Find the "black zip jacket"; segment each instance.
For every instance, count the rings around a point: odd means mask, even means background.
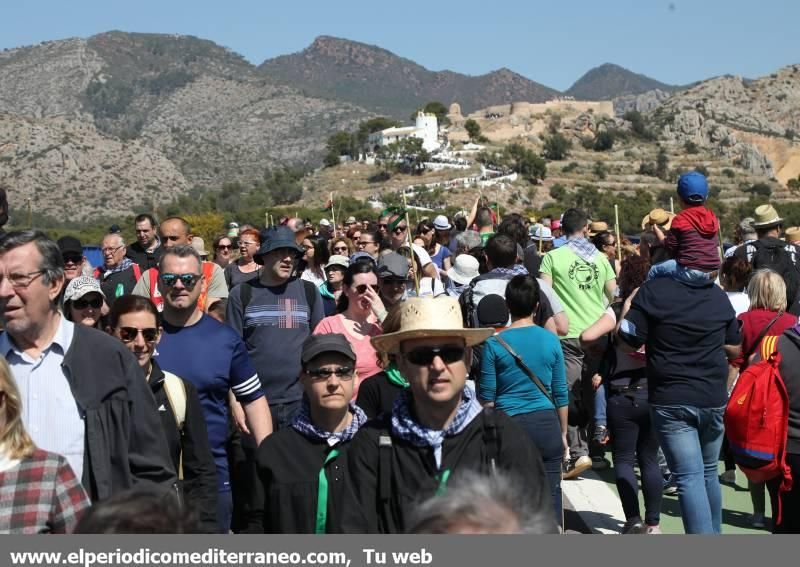
[[[157,414],[155,402],[136,359],[117,339],[95,329],[75,324],[73,341],[65,355],[62,367],[76,402],[85,415],[85,448],[82,484],[93,502],[105,499],[121,491],[137,486],[150,484],[167,490],[176,490],[177,480]]]
[[[179,430],[164,384],[165,374],[153,359],[149,385],[155,400],[172,463],[176,471],[179,470],[181,451],[183,451],[183,480],[181,484],[185,501],[189,509],[196,514],[201,527],[205,533],[217,533],[217,494],[216,467],[211,453],[203,410],[195,386],[186,380],[182,380],[186,390],[186,410],[183,429]]]
[[[136,241],[127,247],[126,257],[130,258],[134,262],[140,266],[142,273],[151,268],[158,268],[158,262],[163,254],[164,250],[163,246],[159,245],[153,252],[147,252],[138,241]]]

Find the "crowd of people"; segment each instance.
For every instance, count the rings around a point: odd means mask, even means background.
[[[116,225],[102,238],[102,265],[90,266],[76,237],[53,240],[35,229],[0,236],[0,531],[15,533],[203,532],[212,533],[554,533],[564,530],[562,484],[608,464],[603,455],[609,450],[625,519],[624,534],[659,534],[663,494],[677,494],[686,533],[720,534],[723,508],[720,483],[737,483],[737,463],[746,474],[753,504],[752,526],[766,528],[765,491],[770,494],[774,533],[800,533],[800,483],[785,482],[800,473],[800,307],[799,251],[791,239],[782,240],[784,222],[773,205],[760,206],[738,226],[735,246],[723,250],[717,216],[705,206],[709,185],[694,171],[679,177],[677,215],[657,208],[643,218],[641,235],[629,239],[574,207],[556,218],[529,218],[513,212],[501,217],[478,199],[471,211],[423,219],[412,227],[406,210],[391,206],[372,219],[347,218],[341,225],[289,217],[268,228],[233,224],[207,250],[184,218],[139,214],[134,221],[136,241],[128,244]],[[725,409],[739,376],[773,364],[785,385],[788,421],[781,459],[785,477],[750,475],[739,441],[725,436]]]

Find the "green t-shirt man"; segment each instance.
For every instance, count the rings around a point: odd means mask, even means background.
[[[566,245],[564,245],[547,253],[542,259],[540,273],[549,276],[552,281],[552,287],[562,303],[569,319],[569,329],[565,339],[578,338],[581,333],[600,318],[608,303],[605,293],[606,282],[616,279],[615,273],[605,255],[599,252],[588,262],[580,257]]]
[[[490,238],[495,235],[495,232],[483,232],[485,233],[480,233],[479,235],[481,239],[481,244],[484,248],[485,247],[488,240]]]

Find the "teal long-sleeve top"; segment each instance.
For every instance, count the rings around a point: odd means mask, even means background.
[[[536,385],[495,337],[491,337],[484,344],[481,365],[481,373],[478,385],[478,397],[483,401],[494,401],[496,409],[503,411],[510,416],[553,408],[550,402]],[[507,329],[502,332],[502,337],[537,376],[553,396],[557,407],[568,406],[568,396],[564,358],[560,342],[554,334],[538,326]]]

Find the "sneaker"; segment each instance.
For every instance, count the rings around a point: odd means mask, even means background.
[[[645,534],[650,535],[661,535],[662,533],[659,525],[655,525],[653,526],[647,525],[649,526],[646,526]]]
[[[766,527],[764,513],[754,513],[751,517],[750,521],[750,525],[754,528],[758,529],[762,529]]]
[[[604,425],[596,425],[594,431],[593,442],[600,445],[605,445],[609,442],[609,437],[608,428]]]
[[[735,469],[731,470],[727,470],[720,475],[720,482],[723,484],[732,485],[736,485],[736,470]]]
[[[627,535],[630,534],[641,534],[645,533],[645,527],[641,520],[637,518],[626,521],[622,533]]]
[[[590,457],[584,455],[571,460],[564,473],[563,474],[563,479],[571,479],[576,477],[588,469],[592,469],[592,461]]]
[[[677,484],[674,477],[673,473],[669,473],[664,476],[663,485],[663,494],[668,495],[673,495],[677,494],[678,490]]]

